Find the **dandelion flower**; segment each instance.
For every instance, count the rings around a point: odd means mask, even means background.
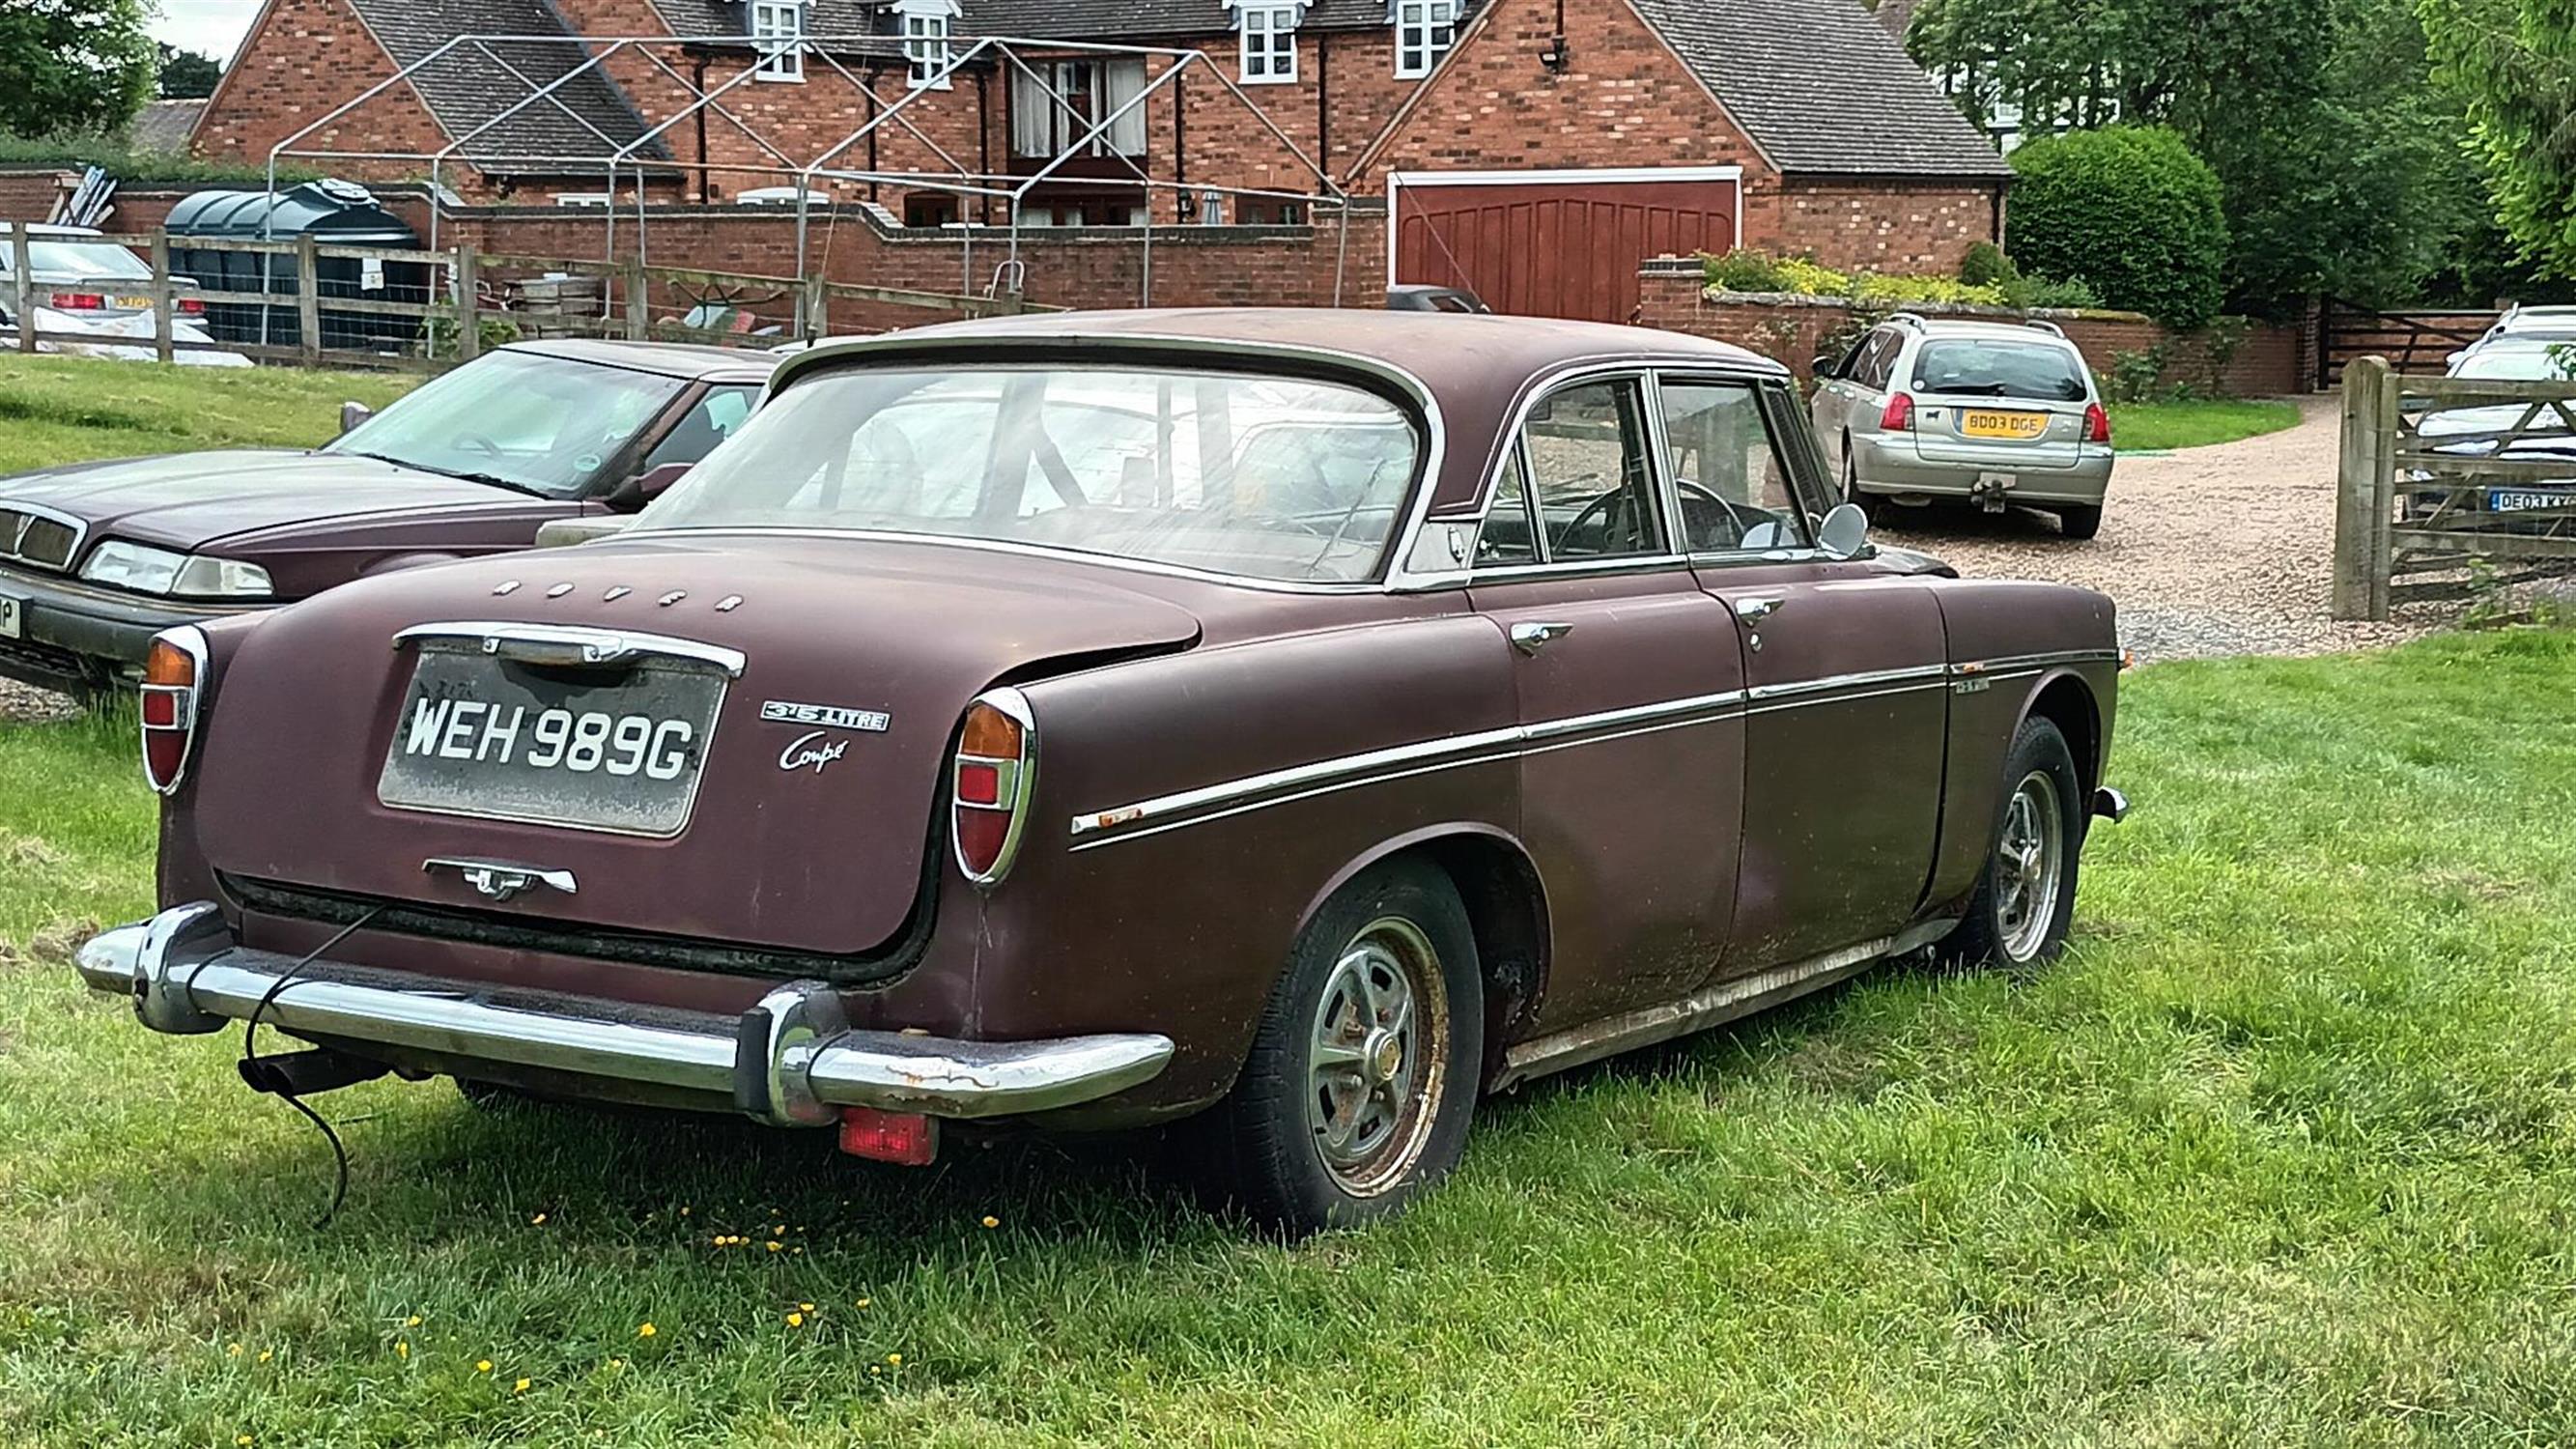
[[[246,1432],[236,1435],[235,1443],[239,1446],[247,1446],[254,1443],[254,1437]]]
[[[765,1245],[768,1251],[775,1253],[781,1251],[784,1245],[776,1241],[770,1241]]]
[[[688,1206],[684,1205],[679,1211],[681,1216],[690,1216],[692,1209]]]
[[[871,1304],[871,1299],[866,1297],[862,1297],[856,1300],[855,1306],[860,1309],[867,1309]]]
[[[420,1315],[415,1315],[408,1316],[405,1322],[405,1327],[418,1327],[423,1321]]]
[[[475,1366],[475,1372],[487,1374],[493,1370],[493,1364],[489,1359],[478,1360]]]
[[[513,1393],[524,1393],[531,1387],[531,1380],[525,1376],[515,1380]]]
[[[872,1375],[881,1375],[883,1369],[878,1365],[871,1365],[869,1370]]]
[[[625,1360],[621,1357],[613,1357],[609,1362],[609,1367],[613,1369],[622,1369],[625,1365]]]
[[[987,1230],[999,1228],[1000,1223],[998,1217],[988,1214],[981,1219],[981,1225]]]
[[[903,1356],[898,1352],[890,1352],[886,1357],[886,1361],[890,1365],[899,1367],[903,1361]]]
[[[532,1217],[531,1221],[531,1225],[542,1225],[546,1223],[548,1219],[548,1214],[544,1212],[539,1212]]]
[[[399,1341],[395,1347],[397,1356],[407,1360],[410,1355],[410,1346],[407,1341]]]
[[[638,1336],[642,1338],[653,1338],[657,1332],[656,1326],[649,1321],[641,1324],[638,1330]]]
[[[799,1246],[791,1250],[791,1255],[802,1255],[805,1251],[803,1247]]]
[[[800,1311],[807,1313],[811,1313],[816,1311],[816,1304],[809,1302],[803,1302],[798,1305]]]
[[[273,1350],[263,1349],[257,1356],[257,1361],[261,1363],[268,1363],[273,1357]]]
[[[784,1316],[786,1324],[792,1328],[801,1328],[805,1320],[804,1314],[800,1312],[791,1312]]]
[[[244,1353],[244,1346],[238,1342],[233,1342],[228,1345],[227,1351],[231,1356],[238,1357]]]

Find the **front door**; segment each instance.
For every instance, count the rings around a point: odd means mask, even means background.
[[[1813,548],[1813,513],[1825,495],[1805,439],[1794,430],[1794,402],[1774,383],[1660,378],[1657,399],[1677,479],[1687,545],[1703,586],[1724,605],[1742,644],[1746,687],[1744,831],[1728,973],[1739,974],[1797,961],[1893,932],[1913,918],[1928,884],[1938,833],[1947,722],[1946,638],[1937,605],[1924,583],[1859,562],[1829,559]]]
[[[1478,544],[1471,601],[1512,643],[1523,741],[1521,833],[1544,882],[1555,950],[1540,1022],[1553,1030],[1683,994],[1709,974],[1728,940],[1735,888],[1744,772],[1741,656],[1734,623],[1675,551],[1656,473],[1644,378],[1625,376],[1572,383],[1542,401],[1507,465]]]

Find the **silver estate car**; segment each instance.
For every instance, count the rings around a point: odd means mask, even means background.
[[[1948,321],[1899,312],[1877,327],[1841,358],[1817,358],[1812,413],[1817,435],[1849,501],[1869,511],[1887,500],[1919,505],[1940,498],[1964,498],[1996,513],[2018,503],[2057,513],[2065,538],[2090,539],[2097,533],[2114,462],[2109,418],[2095,381],[2079,350],[2053,324]]]

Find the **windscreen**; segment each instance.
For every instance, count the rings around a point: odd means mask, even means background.
[[[2576,380],[2576,341],[2526,347],[2485,347],[2471,353],[2461,361],[2453,375],[2462,379],[2539,382]]]
[[[832,372],[789,386],[640,518],[643,529],[762,527],[888,532],[1052,547],[1283,582],[1359,582],[1376,576],[1410,490],[1421,449],[1414,422],[1390,401],[1353,386],[1289,377],[1115,368],[947,366]]]
[[[71,276],[83,279],[149,281],[152,275],[149,265],[115,244],[32,239],[28,250],[32,276]]]
[[[530,353],[503,351],[456,369],[419,388],[328,446],[326,451],[381,459],[432,472],[483,481],[545,496],[569,496],[583,490],[685,386],[676,378]]]
[[[1913,389],[1919,393],[2000,397],[2063,402],[2085,402],[2089,394],[2082,362],[2070,349],[2055,344],[2009,340],[1953,338],[1927,341],[1920,350],[1914,373]]]

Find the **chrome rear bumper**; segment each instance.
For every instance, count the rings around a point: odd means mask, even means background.
[[[1169,1062],[1175,1044],[1166,1036],[1138,1033],[994,1044],[846,1027],[837,992],[817,981],[781,986],[740,1017],[639,1007],[610,1001],[432,978],[325,959],[295,971],[295,958],[238,946],[212,902],[196,902],[95,936],[77,952],[77,970],[91,989],[130,997],[143,1024],[166,1033],[198,1035],[248,1017],[276,990],[261,1019],[287,1032],[363,1051],[370,1045],[464,1062],[489,1062],[732,1099],[738,1110],[775,1125],[825,1125],[846,1105],[959,1119],[1016,1116],[1086,1103],[1150,1080]]]

